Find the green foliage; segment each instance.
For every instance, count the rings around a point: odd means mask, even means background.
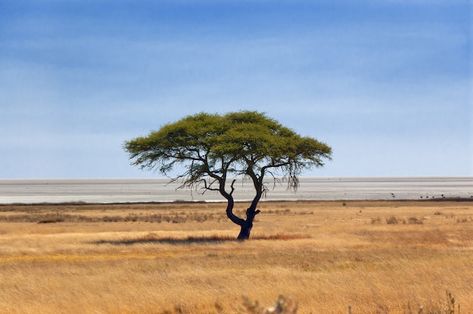
[[[125,150],[129,153],[134,165],[144,168],[154,168],[167,175],[177,164],[183,164],[187,170],[176,179],[183,179],[184,186],[193,186],[201,183],[205,189],[224,190],[228,173],[234,176],[246,175],[252,178],[256,188],[262,189],[264,175],[269,174],[276,178],[276,174],[287,177],[292,187],[297,188],[297,175],[305,168],[322,166],[325,159],[330,159],[332,149],[327,145],[313,138],[301,136],[262,113],[249,111],[242,111],[222,115],[202,113],[188,116],[176,122],[168,124],[144,137],[139,137],[125,143]],[[218,183],[218,188],[211,188],[214,183]]]

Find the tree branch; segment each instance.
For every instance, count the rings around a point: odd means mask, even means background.
[[[231,190],[229,194],[232,196],[234,191],[235,190],[234,185],[236,181],[236,179],[234,179],[231,184],[231,186],[230,184]]]
[[[202,179],[198,182],[203,182],[204,187],[204,191],[201,193],[204,194],[206,190],[213,191],[220,191],[220,189],[218,188],[214,188],[210,187],[218,180],[215,180],[209,183],[208,184],[206,179]]]

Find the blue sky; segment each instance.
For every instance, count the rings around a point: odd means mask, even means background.
[[[334,158],[325,168],[307,172],[308,176],[473,176],[472,7],[471,1],[441,0],[278,1],[194,0],[155,1],[119,0],[34,0],[0,0],[0,178],[73,178],[154,177],[158,174],[143,172],[130,166],[122,145],[125,140],[144,134],[182,116],[202,111],[223,112],[247,109],[263,111],[302,134],[313,136],[330,144],[334,150]]]

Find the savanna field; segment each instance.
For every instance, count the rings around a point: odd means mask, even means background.
[[[279,295],[283,295],[292,308],[297,303],[299,313],[348,313],[350,307],[352,313],[459,313],[473,313],[473,202],[435,201],[332,201],[328,202],[263,202],[260,207],[263,212],[257,216],[251,240],[244,242],[234,241],[239,229],[224,216],[225,203],[197,203],[96,205],[74,204],[50,205],[0,205],[0,313],[260,313],[274,304]],[[246,204],[241,203],[236,205],[241,214]]]

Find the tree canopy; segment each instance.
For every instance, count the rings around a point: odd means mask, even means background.
[[[145,168],[156,169],[168,176],[176,166],[184,170],[172,179],[182,181],[182,187],[199,188],[204,192],[208,190],[217,191],[228,200],[227,216],[235,223],[242,227],[251,217],[251,227],[254,216],[259,212],[256,207],[263,194],[268,190],[264,180],[268,176],[277,181],[281,177],[287,179],[289,187],[296,189],[299,183],[298,176],[304,169],[323,166],[325,160],[331,158],[331,149],[328,145],[313,138],[301,136],[262,113],[250,111],[240,111],[222,115],[203,113],[188,116],[175,122],[167,124],[146,136],[136,138],[125,143],[125,150],[129,152],[133,164]],[[240,218],[232,213],[235,178],[239,176],[250,177],[255,189],[255,196],[245,219]]]

